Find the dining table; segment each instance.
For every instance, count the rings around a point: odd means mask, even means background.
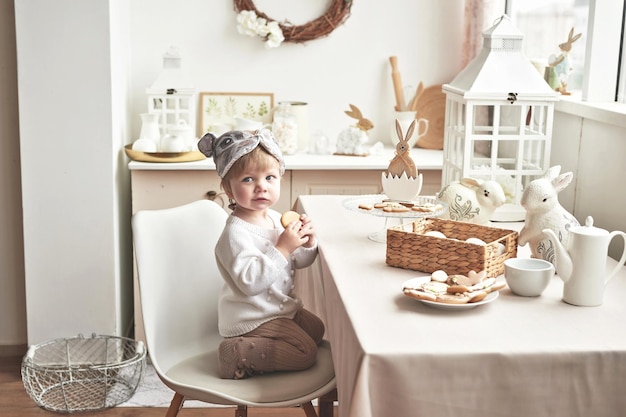
[[[622,268],[606,285],[602,304],[595,307],[581,307],[562,302],[563,281],[556,274],[544,292],[538,297],[518,297],[505,286],[491,302],[471,307],[444,309],[407,296],[402,291],[404,282],[417,277],[429,277],[431,273],[393,267],[386,264],[386,243],[367,238],[383,228],[414,219],[391,219],[349,209],[345,202],[354,197],[342,195],[308,195],[298,197],[294,209],[309,216],[314,224],[320,253],[314,265],[296,272],[296,287],[306,307],[320,316],[326,324],[326,338],[330,341],[337,382],[339,417],[577,417],[614,417],[626,415],[626,267]],[[488,225],[518,231],[524,223]],[[525,247],[518,247],[517,257],[530,257],[530,251]],[[617,262],[607,256],[607,270]]]

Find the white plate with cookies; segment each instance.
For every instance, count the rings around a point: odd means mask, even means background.
[[[484,272],[478,273],[471,271],[469,276],[453,275],[449,276],[443,271],[435,271],[429,276],[413,278],[403,283],[402,290],[405,295],[421,302],[431,307],[446,310],[468,310],[491,302],[498,298],[499,290],[507,286],[504,281],[486,277]]]

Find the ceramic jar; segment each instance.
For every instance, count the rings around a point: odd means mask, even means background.
[[[182,119],[177,122],[176,126],[172,126],[168,128],[168,134],[181,137],[183,141],[184,145],[184,151],[189,151],[197,149],[197,139],[194,134],[193,129],[185,120]]]
[[[146,139],[151,140],[156,143],[161,139],[161,135],[158,123],[159,119],[159,114],[155,113],[142,113],[140,115],[142,122],[141,128],[140,135],[139,139]]]
[[[300,101],[286,101],[290,106],[291,113],[295,116],[298,131],[297,138],[298,143],[297,147],[299,152],[308,152],[312,147],[310,141],[309,121],[308,114],[308,103]]]
[[[187,137],[192,134],[191,129],[184,120],[180,120],[176,126],[168,127],[167,134],[162,137],[160,143],[160,152],[176,153],[188,150]]]
[[[157,152],[161,136],[158,124],[159,115],[151,113],[142,113],[140,115],[142,122],[139,140],[135,140],[132,145],[133,150],[144,152]]]

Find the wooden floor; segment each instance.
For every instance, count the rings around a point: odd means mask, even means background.
[[[21,357],[0,357],[0,417],[23,417],[60,416],[65,415],[83,417],[164,417],[166,413],[166,408],[140,408],[118,407],[96,412],[83,412],[71,414],[62,414],[49,411],[39,408],[31,399],[26,392],[22,382],[20,373]],[[178,417],[235,417],[235,408],[184,408],[179,412]],[[299,408],[280,409],[264,408],[248,409],[248,417],[305,417],[304,411]]]

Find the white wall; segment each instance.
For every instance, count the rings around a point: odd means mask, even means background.
[[[86,2],[79,0],[26,0],[15,3],[18,69],[24,250],[28,344],[38,343],[53,338],[73,336],[79,333],[121,334],[130,323],[131,266],[128,253],[130,247],[121,240],[128,238],[128,184],[124,187],[120,178],[128,177],[124,159],[120,150],[125,142],[126,52],[112,41],[125,32],[123,20],[110,14],[126,12],[115,7],[117,0],[97,0]]]
[[[626,215],[624,211],[626,204],[626,188],[624,184],[626,161],[626,106],[615,105],[616,109],[612,110],[588,108],[566,102],[557,103],[555,118],[551,161],[553,165],[560,164],[563,172],[571,171],[574,175],[573,182],[559,196],[560,202],[583,224],[587,216],[593,216],[595,226],[611,231],[616,230],[626,231]],[[617,260],[621,257],[623,245],[622,239],[615,239],[610,248],[610,255]]]
[[[354,1],[349,19],[327,37],[302,44],[283,44],[277,49],[265,49],[262,40],[238,34],[232,1],[180,0],[132,0],[131,5],[131,54],[132,134],[137,138],[140,127],[139,113],[146,111],[145,89],[150,86],[160,72],[162,55],[171,44],[178,47],[181,53],[184,70],[199,92],[273,92],[276,100],[295,100],[310,103],[309,119],[312,132],[319,129],[334,137],[345,127],[355,121],[344,114],[350,103],[355,104],[375,124],[370,141],[387,140],[395,102],[390,73],[389,56],[397,55],[404,84],[416,86],[422,80],[426,86],[450,81],[461,68],[464,2],[457,0],[430,1],[426,0]],[[256,8],[277,19],[284,17],[298,25],[322,15],[327,2],[316,0],[256,0]]]

